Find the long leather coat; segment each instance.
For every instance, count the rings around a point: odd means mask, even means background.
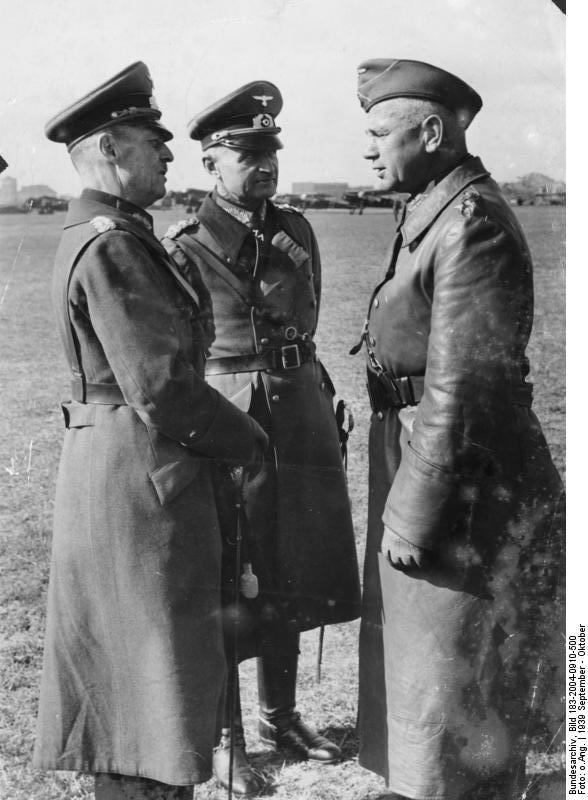
[[[514,214],[478,158],[468,157],[437,185],[413,203],[391,249],[385,278],[372,296],[366,334],[370,381],[378,371],[400,378],[413,375],[424,389],[419,403],[401,410],[389,408],[372,415],[370,434],[369,512],[360,651],[360,763],[387,777],[393,790],[409,797],[454,800],[483,779],[515,784],[524,778],[524,756],[530,733],[542,733],[561,720],[561,708],[546,699],[546,686],[553,692],[560,655],[557,592],[560,576],[562,487],[531,405],[531,386],[524,381],[529,369],[525,354],[533,317],[532,263],[526,243]],[[394,570],[379,553],[384,523],[402,538],[433,553],[433,565],[417,572]]]
[[[353,619],[359,615],[359,578],[349,502],[333,406],[334,388],[322,364],[315,358],[312,340],[317,326],[321,287],[320,260],[315,237],[306,219],[294,209],[281,209],[268,202],[262,240],[216,203],[212,195],[203,200],[196,225],[180,227],[164,244],[189,279],[203,282],[211,297],[212,310],[210,356],[206,368],[207,380],[238,407],[249,412],[269,433],[274,455],[263,474],[249,486],[247,498],[249,557],[260,580],[261,598],[250,610],[254,618],[277,610],[294,631]],[[217,358],[273,352],[279,358],[275,369],[228,370],[218,375],[212,367]],[[283,347],[300,346],[300,355],[308,359],[298,367],[284,368],[280,362]],[[234,523],[227,519],[227,536],[234,536]],[[243,658],[252,652],[243,642],[239,652]]]
[[[117,198],[88,190],[70,206],[55,264],[54,301],[62,341],[74,376],[83,372],[88,403],[75,400],[63,404],[66,431],[57,483],[47,626],[35,762],[41,768],[139,775],[170,784],[191,784],[208,779],[225,672],[219,604],[221,542],[211,474],[215,460],[248,461],[257,433],[253,421],[204,382],[203,332],[197,306],[168,269],[169,258],[150,229],[150,216]],[[83,400],[82,380],[76,378],[74,395]]]

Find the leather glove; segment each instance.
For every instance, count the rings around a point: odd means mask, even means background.
[[[399,536],[385,525],[381,546],[381,552],[386,555],[389,562],[394,568],[404,570],[410,570],[421,569],[428,565],[430,558],[430,552],[414,545]]]

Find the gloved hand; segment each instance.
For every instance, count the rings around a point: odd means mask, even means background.
[[[427,566],[430,559],[430,553],[426,550],[416,546],[405,540],[385,525],[381,546],[381,552],[386,555],[389,562],[394,568],[405,570],[410,570],[421,569]]]

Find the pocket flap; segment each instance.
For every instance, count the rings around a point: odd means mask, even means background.
[[[94,426],[96,413],[96,404],[85,404],[74,401],[69,401],[61,404],[61,409],[63,414],[65,425],[67,429]]]
[[[194,480],[200,469],[201,463],[200,459],[193,457],[171,462],[159,467],[150,473],[149,477],[153,484],[158,496],[161,505],[164,505],[173,499],[190,483]]]

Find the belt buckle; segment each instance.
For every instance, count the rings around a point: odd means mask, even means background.
[[[281,349],[281,360],[283,369],[291,369],[301,367],[301,362],[299,346],[296,344],[291,345],[283,346]]]

